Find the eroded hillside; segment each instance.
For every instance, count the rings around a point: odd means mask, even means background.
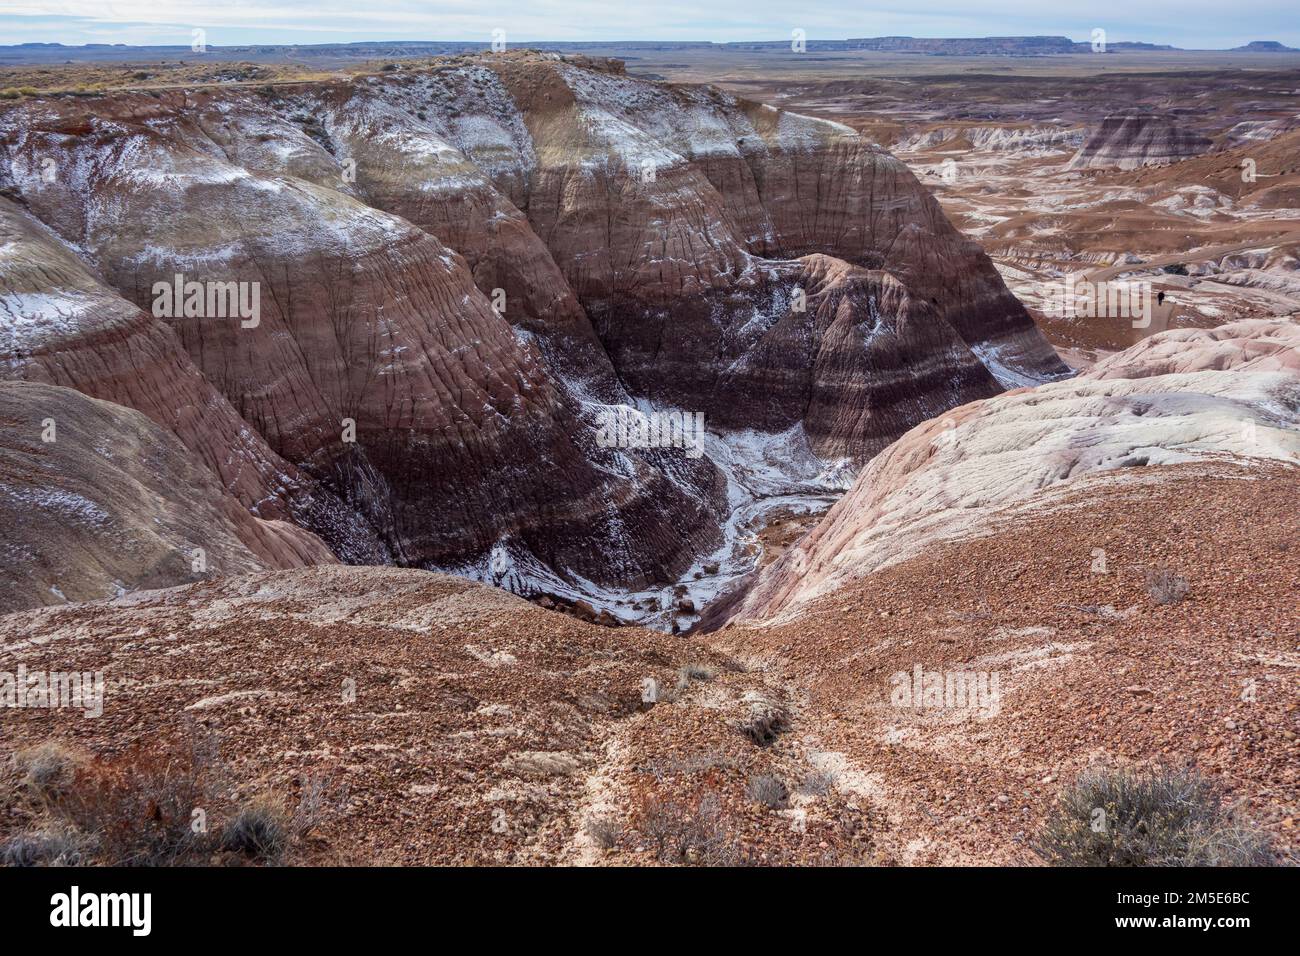
[[[708,594],[746,566],[735,515],[780,495],[827,496],[843,487],[842,466],[863,462],[917,422],[1001,389],[990,368],[1043,379],[1067,371],[977,246],[961,237],[907,168],[848,128],[751,103],[713,89],[631,80],[616,61],[517,53],[448,59],[425,70],[290,85],[115,92],[87,98],[30,97],[0,113],[0,202],[9,239],[0,263],[6,377],[54,382],[138,409],[172,431],[251,509],[313,531],[344,561],[446,569],[530,594],[589,599],[620,616],[674,624],[677,579]],[[706,449],[610,447],[598,440],[602,416],[659,410],[702,415],[711,439]],[[257,316],[159,301],[187,282],[236,287]],[[771,470],[763,449],[777,439],[804,451]]]

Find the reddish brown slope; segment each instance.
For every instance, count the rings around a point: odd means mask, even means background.
[[[871,857],[868,809],[825,792],[798,800],[798,813],[757,806],[744,795],[750,776],[779,772],[794,788],[807,770],[785,741],[763,748],[741,732],[759,700],[786,705],[762,677],[681,638],[638,629],[605,629],[535,607],[503,592],[459,579],[406,569],[332,567],[228,579],[121,600],[0,617],[0,668],[104,670],[107,686],[102,716],[88,720],[75,710],[9,710],[0,756],[50,741],[110,762],[198,735],[214,737],[237,793],[208,808],[211,827],[228,821],[232,804],[259,796],[293,800],[309,778],[327,781],[327,822],[289,862],[453,864],[804,862]],[[7,786],[0,790],[0,842],[42,822]],[[689,855],[674,853],[674,835],[649,824],[653,800],[693,828]],[[585,825],[591,818],[608,819],[621,834],[608,854],[594,845]],[[686,818],[704,796],[716,802],[717,814]],[[657,704],[642,700],[647,678],[665,688]],[[3,759],[0,782],[14,784],[11,760]],[[696,676],[676,689],[686,664]]]
[[[714,636],[717,647],[758,657],[780,678],[808,694],[809,747],[840,772],[841,784],[874,798],[892,826],[887,847],[911,863],[1033,863],[1028,844],[1062,786],[1093,764],[1188,765],[1226,785],[1244,816],[1264,825],[1284,852],[1299,849],[1300,719],[1294,684],[1300,601],[1293,556],[1300,530],[1291,504],[1300,488],[1300,472],[1285,465],[1256,468],[1225,465],[1150,468],[1132,481],[1087,481],[1033,514],[1002,523],[975,540],[935,546],[922,555],[865,576],[814,602],[794,621],[774,626],[731,626]],[[891,707],[894,674],[924,670],[998,672],[1002,697],[998,714],[986,720],[973,711]],[[1164,569],[1185,579],[1190,589],[1178,603],[1158,605],[1146,588],[1147,573]],[[1095,573],[1098,549],[1106,551],[1106,573]]]

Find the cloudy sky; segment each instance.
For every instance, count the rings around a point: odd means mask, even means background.
[[[1091,0],[1062,9],[1059,0],[886,0],[882,3],[817,0],[706,0],[629,3],[625,0],[379,0],[369,3],[347,0],[5,0],[0,12],[0,44],[40,41],[66,43],[189,44],[192,28],[203,27],[211,44],[342,42],[360,40],[489,40],[494,29],[504,29],[509,42],[535,40],[676,39],[724,41],[787,39],[794,28],[802,28],[810,39],[892,35],[932,36],[1061,35],[1086,41],[1095,27],[1105,28],[1111,41],[1143,40],[1193,48],[1228,48],[1256,39],[1272,39],[1300,47],[1300,23],[1294,0]]]

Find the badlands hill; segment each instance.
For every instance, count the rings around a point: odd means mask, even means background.
[[[134,589],[167,586],[179,581],[336,561],[321,539],[287,521],[254,517],[174,435],[136,411],[65,388],[30,382],[0,382],[0,418],[6,438],[0,449],[0,526],[7,530],[0,554],[0,612],[66,601],[92,600]]]
[[[714,89],[631,80],[617,62],[517,53],[452,58],[431,68],[311,83],[31,97],[0,111],[0,336],[0,368],[5,378],[53,383],[138,410],[175,435],[255,517],[296,523],[345,562],[451,569],[521,591],[667,585],[724,543],[735,483],[713,456],[599,446],[597,416],[615,406],[699,411],[718,434],[789,434],[809,452],[807,472],[866,460],[913,425],[954,406],[1001,391],[995,372],[1049,379],[1067,371],[977,245],[961,237],[906,167],[846,127],[750,103]],[[242,283],[259,291],[257,320],[157,310],[156,282]]]
[[[1175,163],[1207,152],[1213,143],[1208,138],[1182,128],[1174,123],[1170,117],[1158,114],[1137,113],[1127,115],[1107,116],[1084,143],[1069,164],[1069,169],[1112,168],[1124,170]]]
[[[1011,392],[963,407],[915,428],[862,470],[854,486],[807,536],[762,574],[737,618],[758,619],[787,614],[852,579],[921,552],[938,541],[974,535],[1022,507],[1038,508],[1052,494],[1089,475],[1124,482],[1149,467],[1228,457],[1289,462],[1300,460],[1300,326],[1289,320],[1255,320],[1208,329],[1171,330],[1146,339],[1069,380]]]
[[[1293,566],[1298,527],[1290,501],[1300,489],[1300,471],[1290,463],[1223,460],[1127,468],[1115,475],[1079,479],[1000,515],[975,534],[934,542],[926,550],[844,581],[786,616],[732,625],[711,636],[710,646],[767,662],[767,679],[799,688],[803,704],[798,721],[811,761],[836,772],[842,786],[871,802],[890,858],[911,864],[1036,863],[1030,844],[1063,789],[1085,770],[1119,766],[1190,768],[1227,788],[1239,819],[1262,825],[1283,852],[1297,852],[1298,718],[1294,693],[1298,590]],[[919,666],[924,674],[998,674],[1000,700],[995,708],[896,706],[897,674],[913,675]]]
[[[155,749],[200,739],[220,752],[205,763],[239,784],[214,805],[214,820],[256,797],[296,803],[304,793],[324,795],[318,826],[293,852],[293,862],[420,863],[1035,863],[1030,842],[1063,786],[1084,768],[1117,763],[1189,765],[1226,787],[1240,814],[1264,827],[1282,853],[1297,849],[1295,496],[1300,489],[1300,354],[1295,323],[1252,321],[1213,331],[1165,331],[1082,377],[979,400],[913,429],[877,459],[815,531],[764,573],[736,619],[717,632],[674,637],[639,628],[599,628],[466,580],[409,569],[330,566],[267,572],[0,617],[0,665],[105,671],[104,716],[88,721],[75,711],[13,711],[2,746],[8,752],[56,740],[70,759],[129,769],[143,742]],[[897,706],[890,696],[895,675],[915,670],[997,673],[997,705],[981,710]],[[0,813],[0,836],[29,831],[43,822],[19,800]]]
[[[117,602],[44,609],[0,618],[0,662],[106,672],[104,715],[87,721],[78,710],[11,712],[2,748],[8,753],[55,738],[70,757],[132,767],[146,734],[150,753],[204,754],[205,780],[240,782],[211,797],[213,825],[256,797],[296,805],[306,790],[322,795],[320,824],[290,862],[350,864],[745,863],[868,861],[875,859],[866,805],[820,785],[795,808],[775,814],[746,798],[747,780],[763,774],[802,784],[808,766],[795,754],[762,744],[763,727],[783,725],[789,704],[783,689],[735,659],[686,640],[638,628],[604,628],[536,607],[500,590],[453,577],[406,569],[334,566],[241,577],[130,596]],[[21,804],[0,800],[0,841],[34,825],[32,812]],[[596,823],[606,823],[608,853],[595,843]],[[6,788],[14,782],[8,760],[0,766]]]
[[[1229,134],[1230,148],[1185,160],[1169,167],[1136,169],[1114,177],[1114,182],[1170,192],[1198,190],[1211,196],[1216,193],[1252,210],[1293,210],[1300,187],[1300,131],[1275,122],[1242,124],[1245,128]]]

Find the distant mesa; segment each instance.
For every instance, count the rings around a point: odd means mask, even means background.
[[[1288,52],[1300,52],[1300,49],[1287,46],[1277,41],[1264,41],[1256,40],[1242,46],[1233,48],[1228,52],[1263,53]]]

